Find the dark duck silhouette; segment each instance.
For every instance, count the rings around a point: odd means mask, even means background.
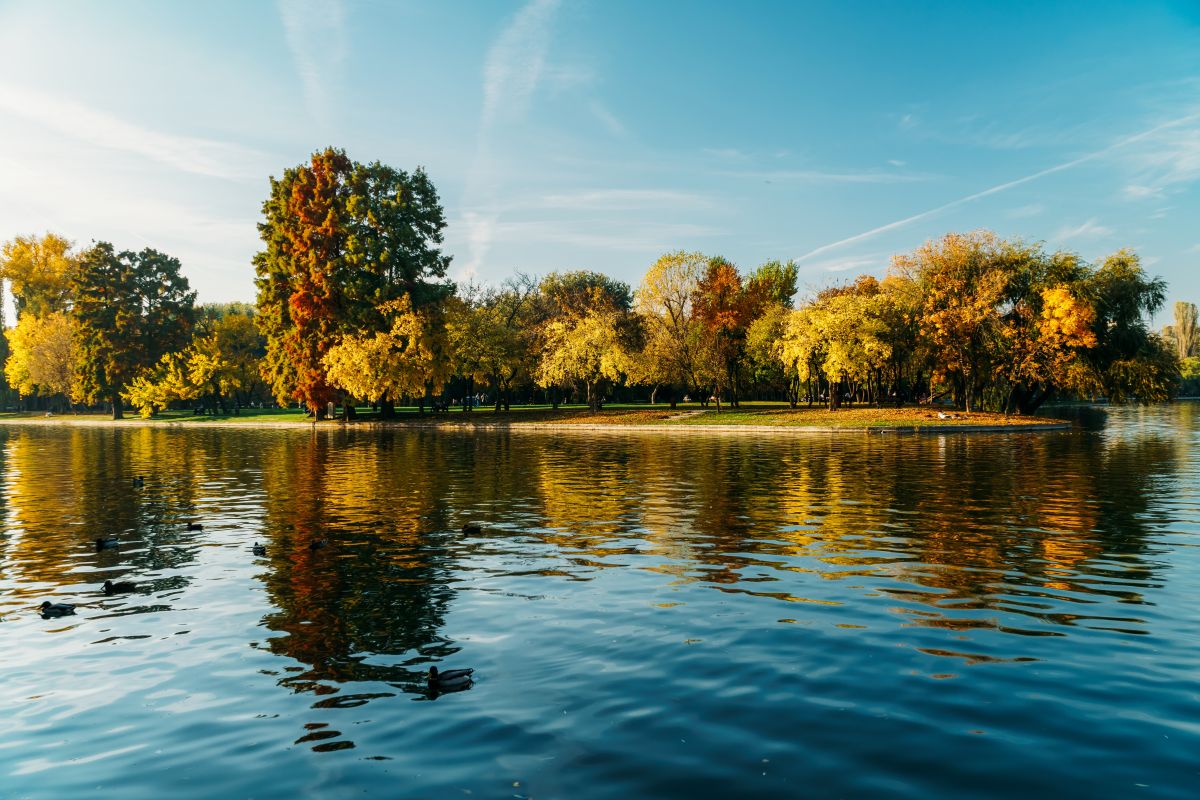
[[[40,606],[40,612],[43,618],[53,618],[74,615],[75,611],[75,605],[66,603],[52,603],[49,601],[44,601]]]
[[[125,581],[114,582],[111,580],[106,580],[103,585],[102,589],[105,594],[110,596],[115,594],[136,592],[137,588],[136,583]]]
[[[97,551],[118,547],[119,543],[117,536],[111,536],[109,537],[100,537],[95,540],[95,546]]]
[[[327,547],[329,543],[328,537],[311,541],[308,546],[311,551],[315,551]]]
[[[427,681],[428,689],[432,692],[453,692],[467,689],[473,684],[472,677],[474,670],[470,668],[464,669],[454,669],[439,671],[438,666],[431,666],[428,675]]]
[[[186,530],[191,531],[201,531],[205,528],[201,523],[197,522],[189,522],[187,525]]]
[[[145,484],[144,477],[139,475],[133,479],[133,488],[143,488]]]
[[[265,556],[267,552],[265,545],[255,542],[251,548],[253,555],[258,556]]]
[[[471,535],[480,534],[482,531],[482,526],[476,523],[465,523],[462,527],[462,533]]]

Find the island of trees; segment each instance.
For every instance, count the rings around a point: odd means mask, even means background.
[[[594,271],[558,271],[537,279],[520,273],[495,287],[448,280],[449,257],[441,250],[446,220],[435,188],[425,172],[354,162],[341,150],[327,149],[271,180],[259,227],[263,248],[254,258],[257,302],[198,305],[176,258],[149,248],[134,253],[103,241],[81,250],[57,233],[14,238],[0,248],[0,274],[10,286],[18,319],[4,339],[4,377],[29,408],[108,407],[118,419],[127,405],[148,416],[179,405],[226,413],[251,405],[300,403],[319,419],[339,404],[348,418],[362,402],[388,418],[400,404],[441,409],[452,398],[465,412],[483,395],[496,412],[520,402],[601,404],[612,399],[671,404],[689,399],[718,410],[751,399],[771,399],[795,406],[951,402],[960,408],[1028,415],[1052,398],[1104,398],[1116,402],[1153,402],[1200,390],[1200,342],[1195,305],[1176,303],[1174,324],[1156,333],[1148,322],[1165,304],[1166,284],[1147,275],[1134,252],[1124,249],[1094,263],[1035,243],[1005,240],[985,231],[953,233],[893,259],[884,279],[864,275],[797,301],[797,265],[774,260],[745,271],[723,257],[683,251],[666,253],[650,265],[636,288]]]

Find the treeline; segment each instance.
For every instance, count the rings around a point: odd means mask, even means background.
[[[392,416],[398,403],[440,408],[452,397],[468,409],[483,394],[497,411],[517,402],[585,401],[595,410],[610,398],[677,403],[685,398],[720,407],[753,398],[826,405],[951,401],[963,409],[1030,413],[1056,395],[1153,402],[1173,396],[1196,354],[1195,314],[1158,335],[1147,322],[1165,301],[1166,285],[1147,276],[1134,253],[1123,250],[1097,263],[984,232],[952,234],[894,259],[884,280],[868,276],[818,292],[796,306],[797,265],[774,260],[745,273],[724,258],[682,251],[664,255],[650,266],[637,288],[588,270],[553,273],[538,280],[520,274],[499,286],[456,285],[446,277],[450,259],[441,252],[446,217],[428,175],[354,161],[329,148],[272,180],[259,228],[264,247],[255,257],[257,303],[198,307],[176,260],[154,250],[117,252],[105,242],[78,253],[60,236],[17,238],[3,247],[0,274],[10,282],[18,312],[4,374],[22,395],[56,397],[86,405],[107,402],[118,417],[125,402],[148,414],[183,403],[224,411],[251,404],[300,402],[319,418],[340,403],[349,417],[361,400]]]

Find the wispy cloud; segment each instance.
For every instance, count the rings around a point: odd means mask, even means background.
[[[57,98],[45,93],[0,83],[0,112],[28,120],[71,139],[114,151],[129,153],[185,172],[226,179],[245,179],[256,178],[262,173],[263,155],[246,148],[228,143],[166,133],[141,126],[104,111],[64,98]]]
[[[847,272],[853,270],[863,270],[888,265],[888,254],[873,254],[867,256],[847,258],[836,258],[807,264],[806,268],[825,272],[834,273]]]
[[[481,126],[485,131],[503,115],[519,117],[524,114],[544,69],[553,18],[560,0],[532,0],[520,10],[490,48],[484,68],[483,103]]]
[[[1056,173],[1062,172],[1109,155],[1132,144],[1146,140],[1163,132],[1200,119],[1200,113],[1193,113],[1158,125],[1144,131],[1121,138],[1104,148],[1016,179],[956,199],[930,209],[815,248],[800,256],[797,260],[804,261],[821,254],[852,244],[868,240],[882,234],[934,216],[948,210],[1037,180]]]
[[[499,213],[496,208],[497,181],[493,163],[492,143],[493,129],[501,123],[520,119],[526,112],[544,71],[554,17],[560,0],[532,0],[521,8],[495,40],[487,55],[483,72],[483,98],[476,156],[464,194],[464,223],[467,228],[468,259],[463,270],[466,276],[474,276],[485,261],[498,228]]]
[[[1012,209],[1007,212],[1008,217],[1014,219],[1025,219],[1039,216],[1045,212],[1045,206],[1040,203],[1033,203],[1020,206]]]
[[[605,189],[546,195],[541,200],[541,205],[548,207],[593,210],[616,210],[658,208],[711,208],[716,204],[712,198],[700,194],[671,190],[637,189]]]
[[[815,170],[766,170],[762,171],[747,170],[743,171],[731,171],[723,173],[730,176],[760,179],[773,182],[834,183],[894,184],[926,181],[932,179],[930,175],[886,172],[842,172]]]
[[[1126,187],[1126,196],[1136,199],[1155,196],[1180,184],[1193,182],[1200,179],[1200,128],[1161,130],[1140,148],[1130,154],[1128,164],[1138,177],[1137,183]]]
[[[1098,224],[1097,219],[1090,219],[1079,225],[1075,226],[1064,226],[1057,231],[1053,238],[1059,241],[1065,241],[1084,238],[1097,238],[1111,235],[1113,231],[1108,227]]]
[[[610,134],[617,138],[623,139],[628,136],[628,131],[625,125],[603,104],[597,100],[592,100],[589,105],[589,109],[592,114]]]
[[[1162,197],[1162,189],[1154,187],[1137,184],[1130,184],[1122,188],[1122,196],[1131,200],[1139,200]]]
[[[341,0],[277,0],[277,7],[284,29],[286,41],[302,83],[307,107],[312,116],[323,122],[329,120],[332,91],[331,84],[336,82],[340,69],[349,49],[345,23],[345,10]]]
[[[496,221],[491,232],[495,242],[520,243],[524,246],[542,244],[565,245],[581,248],[640,253],[648,256],[685,246],[689,243],[727,235],[723,229],[690,223],[664,224],[653,222],[638,222],[614,221],[604,227],[591,224],[585,227],[548,220]]]

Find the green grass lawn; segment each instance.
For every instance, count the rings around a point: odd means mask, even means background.
[[[358,407],[358,422],[367,423],[383,421],[398,425],[411,424],[462,425],[467,426],[568,424],[613,426],[642,425],[677,426],[748,425],[828,428],[915,427],[978,425],[1021,425],[1046,423],[1054,420],[976,412],[969,415],[952,411],[953,418],[938,418],[939,409],[925,406],[900,408],[855,406],[831,412],[821,407],[791,409],[786,404],[767,402],[745,402],[737,409],[724,408],[719,414],[714,406],[704,409],[697,403],[681,403],[673,410],[666,404],[611,404],[594,414],[584,405],[560,406],[557,410],[547,405],[513,406],[509,412],[494,412],[489,405],[466,412],[457,407],[445,412],[420,414],[415,406],[398,408],[395,421],[383,420],[368,407]],[[153,417],[152,421],[203,425],[211,423],[257,425],[308,423],[312,420],[300,409],[261,409],[245,408],[237,415],[196,415],[190,409],[165,411]],[[0,420],[22,420],[52,424],[56,421],[112,421],[107,414],[64,414],[47,417],[44,412],[0,413]],[[125,416],[124,424],[137,425],[142,419],[136,413]],[[337,425],[337,420],[322,425]]]

